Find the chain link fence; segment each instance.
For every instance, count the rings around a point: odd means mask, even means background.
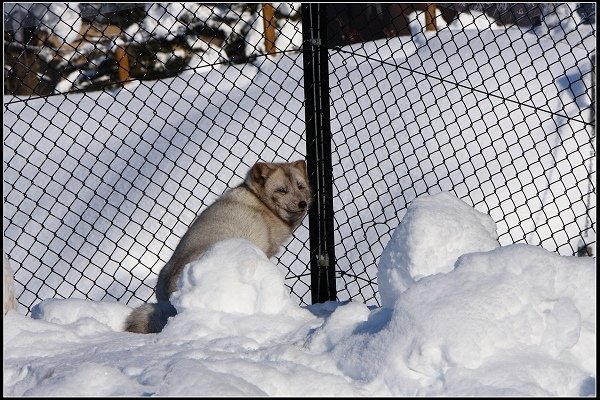
[[[256,161],[288,161],[306,157],[307,142],[306,93],[302,12],[308,8],[297,3],[249,4],[147,3],[64,3],[34,4],[4,3],[4,249],[14,269],[19,303],[27,310],[47,297],[70,297],[120,301],[133,306],[152,298],[157,275],[198,211],[213,201],[228,187],[240,183],[248,168]],[[320,6],[322,41],[310,44],[327,51],[332,209],[336,298],[379,305],[376,280],[378,259],[412,198],[447,190],[497,221],[500,244],[526,242],[566,255],[592,255],[595,244],[595,5],[585,3],[551,4],[385,4],[331,4]],[[308,218],[277,257],[276,263],[286,274],[286,285],[302,305],[312,302]]]
[[[5,54],[14,51],[5,63],[4,146],[4,241],[6,253],[15,269],[19,303],[28,310],[42,299],[56,297],[116,300],[134,305],[152,298],[157,275],[199,210],[214,201],[228,187],[241,183],[247,171],[257,160],[282,161],[304,158],[302,69],[298,62],[301,39],[298,8],[283,4],[276,8],[255,4],[74,4],[26,5],[5,3]],[[278,257],[277,263],[285,269],[287,286],[300,298],[310,297],[305,257],[308,231],[306,222]]]
[[[409,204],[416,196],[448,191],[496,220],[500,245],[522,242],[540,246],[563,255],[593,255],[596,239],[594,74],[595,70],[595,6],[579,4],[455,4],[372,4],[332,5],[327,8],[327,41],[330,52],[330,84],[334,199],[338,299],[351,299],[379,305],[376,280],[378,259]]]

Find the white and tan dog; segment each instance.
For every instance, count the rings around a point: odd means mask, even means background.
[[[306,215],[312,199],[312,192],[309,184],[305,160],[301,160],[289,163],[272,163],[258,162],[250,169],[244,182],[238,186],[227,191],[211,205],[198,215],[180,241],[170,259],[159,273],[156,289],[157,304],[145,304],[132,311],[126,322],[126,330],[130,332],[143,333],[160,332],[170,316],[176,315],[176,311],[169,301],[170,295],[177,290],[177,281],[184,266],[200,257],[212,245],[227,238],[242,238],[248,240],[264,251],[268,258],[274,256],[283,244],[287,241]]]
[[[14,291],[14,273],[11,267],[8,259],[5,253],[3,251],[3,315],[6,315],[9,310],[17,310],[17,302],[15,298]]]

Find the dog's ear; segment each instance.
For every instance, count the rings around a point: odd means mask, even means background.
[[[307,169],[305,160],[299,160],[294,162],[293,161],[292,166],[295,168],[299,170],[305,175],[307,175]]]
[[[257,183],[263,186],[267,179],[275,169],[273,166],[268,163],[262,162],[257,162],[251,169],[248,174],[248,177],[250,181]]]

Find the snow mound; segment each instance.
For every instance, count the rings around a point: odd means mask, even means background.
[[[284,277],[279,270],[258,247],[244,239],[234,238],[219,242],[212,246],[197,260],[185,266],[179,279],[178,290],[171,295],[171,302],[179,314],[170,320],[163,331],[163,336],[170,341],[174,336],[186,341],[191,337],[203,337],[218,338],[223,336],[225,331],[229,335],[244,337],[249,347],[286,334],[292,325],[294,331],[298,323],[307,322],[315,318],[306,310],[301,308],[291,299],[291,295],[284,283]]]
[[[210,310],[228,313],[251,314],[278,314],[289,308],[299,308],[291,300],[289,292],[285,288],[283,275],[261,250],[250,242],[243,239],[235,238],[222,241],[212,246],[197,260],[185,266],[178,282],[179,290],[171,296],[171,302],[180,313],[186,310]]]
[[[491,250],[499,246],[497,239],[496,225],[491,217],[476,210],[446,191],[435,195],[425,196],[414,199],[408,207],[405,216],[394,232],[391,240],[382,253],[378,267],[378,282],[382,306],[391,308],[399,295],[423,277],[451,271],[457,258],[466,253]]]
[[[494,230],[488,219],[448,194],[417,198],[401,224],[407,227],[403,240],[391,240],[385,250],[399,265],[380,263],[382,269],[401,270],[413,281],[402,291],[388,282],[388,307],[373,308],[359,302],[329,302],[301,308],[291,301],[280,271],[253,244],[237,238],[217,243],[204,256],[186,266],[172,301],[179,312],[159,334],[140,335],[116,330],[131,308],[110,303],[73,299],[45,301],[35,308],[35,319],[11,311],[4,317],[4,395],[100,396],[385,396],[389,397],[594,396],[596,391],[596,330],[595,259],[583,257],[563,257],[535,246],[517,244],[500,247],[494,246]],[[417,257],[436,242],[434,258],[422,260]]]
[[[31,318],[41,320],[60,325],[77,324],[81,325],[90,324],[96,325],[97,324],[104,325],[115,331],[121,331],[125,320],[131,311],[131,307],[121,303],[108,301],[100,302],[76,298],[72,299],[46,299],[32,308]]]
[[[386,308],[376,310],[333,350],[341,370],[354,379],[380,382],[396,395],[505,396],[525,395],[548,396],[588,395],[595,392],[595,264],[592,258],[562,257],[536,246],[520,244],[494,248],[494,231],[486,218],[473,210],[467,212],[462,205],[447,195],[416,199],[384,252],[397,264],[379,264],[387,273],[401,271],[403,280],[413,279],[410,285],[398,287],[392,279],[387,281]],[[337,309],[328,320],[333,321]],[[427,250],[434,253],[427,259]]]

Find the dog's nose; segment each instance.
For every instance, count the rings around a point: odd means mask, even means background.
[[[301,209],[305,209],[307,207],[307,203],[306,201],[302,201],[298,203],[298,207]]]

